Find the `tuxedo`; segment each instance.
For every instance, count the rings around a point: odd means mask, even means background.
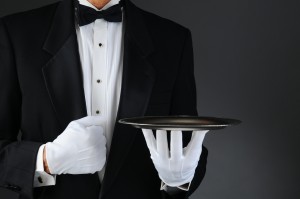
[[[0,186],[17,193],[20,198],[62,199],[67,198],[80,199],[84,198],[93,199],[141,198],[145,199],[162,198],[186,198],[193,193],[200,184],[205,174],[207,154],[207,150],[204,146],[194,178],[188,191],[171,195],[159,190],[161,181],[153,164],[141,130],[116,122],[103,181],[100,183],[97,173],[76,175],[65,174],[56,176],[56,186],[33,187],[33,177],[35,172],[36,158],[39,147],[44,143],[53,141],[67,126],[71,121],[87,116],[83,86],[83,82],[74,21],[74,6],[72,0],[62,0],[53,4],[32,10],[7,16],[0,19],[0,175]],[[190,30],[176,23],[136,7],[130,0],[124,0],[124,14],[126,22],[124,38],[124,50],[122,84],[119,104],[116,121],[122,118],[142,116],[181,115],[197,115],[196,90],[194,74],[192,39]],[[183,133],[184,146],[188,143],[191,133]],[[20,130],[21,136],[17,139]]]

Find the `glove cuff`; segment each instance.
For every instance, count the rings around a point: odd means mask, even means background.
[[[166,192],[169,188],[170,190],[170,187],[175,187],[179,189],[184,191],[188,191],[190,187],[191,183],[191,182],[186,183],[182,185],[176,186],[170,186],[165,183],[162,181],[161,180],[161,185],[160,190],[165,190]]]

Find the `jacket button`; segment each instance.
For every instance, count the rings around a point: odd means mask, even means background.
[[[19,191],[22,189],[18,186],[12,185],[11,184],[7,184],[6,186],[5,184],[5,188],[9,188],[7,189]]]

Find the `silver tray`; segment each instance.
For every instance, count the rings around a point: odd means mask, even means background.
[[[119,120],[120,123],[125,124],[131,125],[136,128],[152,129],[157,130],[157,129],[164,130],[179,130],[183,131],[204,130],[215,130],[225,128],[225,127],[239,124],[241,121],[240,120],[224,118],[208,117],[193,116],[183,115],[176,116],[148,116],[140,117],[124,118]]]

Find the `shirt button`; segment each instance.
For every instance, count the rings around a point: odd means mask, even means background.
[[[101,83],[102,82],[99,78],[97,81],[97,83]]]
[[[38,178],[38,181],[41,183],[43,183],[43,181],[40,175]]]
[[[104,45],[101,43],[99,43],[99,46],[102,47]]]
[[[100,114],[100,111],[98,110],[97,109],[96,114]]]

